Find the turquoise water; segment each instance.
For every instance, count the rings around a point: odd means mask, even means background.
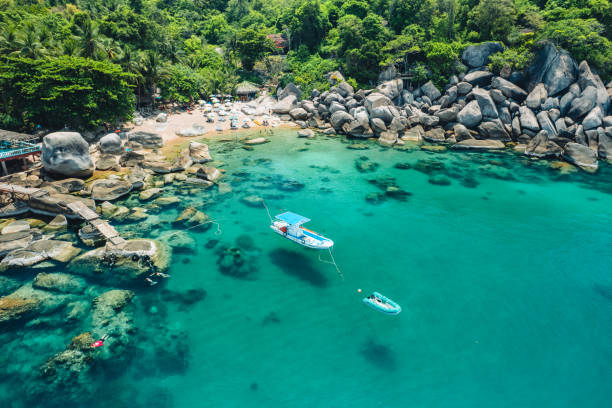
[[[184,186],[176,189],[183,199],[181,207],[155,215],[149,226],[120,225],[123,231],[138,229],[141,235],[155,237],[186,205],[194,204],[220,224],[220,229],[188,232],[196,241],[196,252],[175,253],[167,287],[137,288],[135,321],[139,329],[132,359],[95,373],[95,392],[73,395],[76,405],[148,407],[313,407],[491,407],[608,407],[612,391],[612,278],[609,265],[612,252],[612,170],[605,164],[597,175],[578,173],[563,176],[544,162],[533,162],[509,153],[493,155],[389,150],[368,143],[368,150],[354,150],[338,138],[294,139],[295,131],[279,131],[269,143],[247,151],[231,143],[211,143],[212,156],[221,163],[233,191],[225,196],[209,190],[192,193]],[[22,328],[1,337],[5,344],[3,352],[33,353],[14,362],[9,373],[17,377],[62,349],[84,327]],[[265,208],[244,204],[244,196],[262,196],[272,214],[289,209],[312,219],[306,226],[335,240],[334,255],[343,277],[331,265],[318,260],[330,258],[328,253],[305,249],[271,232]],[[363,306],[361,297],[377,290],[401,304],[403,311],[399,316],[387,316]],[[227,247],[239,247],[246,265],[223,274],[219,266],[220,252]],[[162,299],[163,288],[173,293],[200,288],[207,291],[205,299],[193,303]],[[409,194],[384,195],[383,188],[393,185]],[[159,348],[156,341],[171,332],[180,334]],[[357,170],[364,162],[372,163],[369,173]],[[19,407],[19,393],[9,401]],[[53,406],[50,401],[38,401],[38,406]]]

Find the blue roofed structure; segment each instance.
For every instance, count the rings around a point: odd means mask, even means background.
[[[291,212],[284,212],[284,213],[277,215],[276,218],[282,221],[284,221],[291,225],[301,225],[311,220],[307,218],[295,213]]]

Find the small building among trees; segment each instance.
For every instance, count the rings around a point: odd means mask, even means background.
[[[259,89],[256,85],[252,83],[247,81],[243,81],[237,85],[235,90],[236,94],[240,99],[242,101],[247,101],[253,99],[259,91]]]

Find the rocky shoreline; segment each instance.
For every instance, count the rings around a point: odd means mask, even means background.
[[[612,95],[612,82],[605,86],[598,75],[594,74],[585,60],[578,65],[568,53],[549,44],[541,49],[525,72],[512,72],[505,68],[497,77],[486,68],[489,56],[500,47],[496,42],[467,47],[462,57],[468,71],[464,74],[454,75],[442,92],[430,81],[417,88],[404,88],[403,79],[387,79],[374,89],[354,91],[339,71],[327,74],[332,87],[323,93],[314,90],[308,99],[300,101],[301,91],[291,83],[279,92],[279,102],[271,108],[277,114],[290,116],[299,126],[327,134],[341,133],[354,138],[376,138],[379,144],[390,147],[402,145],[407,142],[427,142],[445,144],[457,150],[491,150],[512,148],[533,158],[562,159],[588,172],[596,172],[599,160],[612,160],[612,115],[610,99]],[[301,136],[309,137],[313,134],[306,131]]]

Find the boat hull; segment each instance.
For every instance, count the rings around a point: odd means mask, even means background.
[[[293,236],[282,230],[277,225],[271,225],[270,227],[273,231],[282,236],[303,246],[314,249],[330,249],[333,245],[333,241],[318,234],[312,231],[304,229],[303,230],[305,234],[303,238]]]
[[[363,303],[369,307],[382,313],[390,315],[396,315],[400,313],[402,309],[400,305],[388,298],[381,294],[377,292],[373,292],[372,296],[373,295],[380,299],[384,302],[384,305],[378,302],[367,297],[363,299]]]

